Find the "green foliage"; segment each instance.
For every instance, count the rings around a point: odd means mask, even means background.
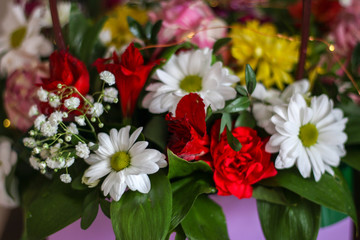
[[[197,199],[186,217],[182,222],[182,227],[186,235],[189,239],[196,240],[210,239],[215,240],[224,240],[229,239],[227,231],[226,222],[225,217],[220,206],[204,195],[200,195]]]
[[[81,228],[85,230],[86,229],[90,226],[95,219],[97,215],[98,211],[99,202],[100,198],[99,199],[98,189],[95,189],[89,193],[85,198],[83,203],[83,207],[81,221]]]
[[[242,147],[242,145],[241,144],[237,138],[233,136],[232,132],[226,127],[226,131],[227,139],[228,143],[233,150],[236,151],[240,151]]]
[[[222,112],[231,113],[236,113],[242,111],[246,109],[250,106],[250,101],[248,97],[241,97],[237,98],[228,104],[222,111]]]
[[[256,86],[256,76],[253,70],[249,64],[246,64],[245,72],[245,76],[246,86],[247,90],[250,95],[252,94]]]
[[[151,183],[151,190],[147,195],[136,191],[126,191],[119,201],[112,201],[110,209],[111,211],[111,220],[115,235],[117,240],[139,239],[160,240],[165,238],[168,232],[171,216],[172,201],[170,184],[167,178],[163,172],[159,171],[158,173],[149,175]]]
[[[292,169],[283,170],[279,171],[275,177],[266,179],[261,181],[261,184],[267,186],[282,187],[296,193],[302,197],[307,199],[315,203],[346,214],[352,218],[356,226],[357,224],[357,219],[355,207],[351,193],[346,182],[341,173],[338,169],[334,169],[335,175],[323,174],[320,180],[316,182],[312,179],[304,179],[299,173],[297,169],[292,168]]]
[[[271,240],[286,240],[290,239],[295,240],[315,240],[319,231],[320,223],[320,206],[308,200],[292,194],[288,193],[287,196],[297,203],[290,205],[286,205],[286,206],[265,201],[259,199],[257,202],[258,211],[262,228],[266,239]]]
[[[231,40],[231,38],[223,38],[219,39],[214,43],[213,48],[213,53],[215,53],[222,47],[229,43]]]
[[[249,112],[245,110],[246,111],[241,111],[235,122],[235,127],[239,127],[240,126],[254,128],[256,126],[256,122],[252,114]]]

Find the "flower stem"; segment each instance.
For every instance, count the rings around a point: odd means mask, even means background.
[[[299,55],[298,67],[296,75],[296,79],[299,80],[303,78],[304,76],[304,70],[306,58],[306,54],[308,42],[309,34],[310,23],[311,7],[311,0],[303,0],[302,18],[301,29],[301,43]]]
[[[55,41],[57,46],[59,50],[66,50],[66,46],[64,40],[61,29],[61,27],[59,19],[57,7],[56,0],[49,0],[50,9],[53,25],[54,33],[55,37]]]

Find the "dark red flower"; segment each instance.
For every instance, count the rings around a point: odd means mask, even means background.
[[[256,131],[248,127],[238,127],[233,129],[232,133],[239,141],[242,145],[241,150],[237,152],[232,149],[228,143],[225,130],[221,135],[220,140],[219,139],[220,121],[217,121],[213,127],[211,133],[211,154],[213,159],[214,175],[214,179],[219,195],[234,195],[240,199],[243,198],[250,198],[252,195],[252,185],[264,178],[275,176],[277,173],[273,163],[270,159],[271,154],[265,151],[265,145],[267,141],[264,141],[258,136]]]
[[[154,62],[144,65],[144,60],[140,52],[134,45],[134,43],[131,43],[126,50],[122,55],[120,60],[116,52],[113,52],[113,57],[106,59],[97,59],[94,64],[94,65],[99,73],[106,70],[114,74],[118,91],[119,89],[120,100],[123,116],[127,117],[132,115],[134,111],[138,97],[146,81],[151,70],[159,61]]]
[[[88,93],[90,85],[89,78],[89,74],[86,67],[84,63],[73,56],[67,51],[62,50],[60,51],[55,51],[51,54],[49,59],[50,67],[50,78],[42,78],[42,88],[50,92],[58,91],[58,85],[61,84],[69,87],[71,86],[76,88],[78,92],[84,96]],[[41,103],[40,107],[43,114],[50,114],[53,110],[48,103]],[[70,96],[78,96],[78,94],[74,93]],[[77,115],[77,112],[73,112],[71,113]],[[63,102],[66,99],[62,99]]]
[[[205,106],[202,99],[198,94],[190,93],[182,98],[179,102],[176,109],[175,117],[173,117],[171,112],[166,115],[166,119],[168,122],[168,129],[171,134],[171,136],[167,147],[178,156],[188,161],[195,160],[206,160],[205,156],[209,151],[209,145],[210,143],[209,138],[206,132],[205,111]]]

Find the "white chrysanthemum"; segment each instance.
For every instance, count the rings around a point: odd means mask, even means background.
[[[86,125],[85,121],[85,117],[83,116],[76,116],[75,119],[76,123],[80,126],[85,126]]]
[[[45,90],[41,87],[37,90],[37,95],[39,100],[42,102],[47,102],[48,100],[48,98],[49,92]]]
[[[65,100],[64,102],[64,106],[69,109],[76,109],[80,104],[80,99],[77,97],[72,97],[70,98]]]
[[[61,174],[60,176],[60,180],[65,183],[70,183],[72,180],[71,176],[69,175],[71,174]]]
[[[57,133],[58,127],[57,125],[53,125],[51,122],[47,121],[46,121],[41,125],[41,129],[40,130],[43,136],[49,137],[53,136]]]
[[[38,61],[40,56],[48,56],[53,50],[51,42],[41,35],[41,28],[40,24],[41,18],[41,8],[35,8],[29,19],[27,19],[21,5],[8,2],[7,7],[4,3],[2,7],[6,6],[6,14],[2,20],[1,24],[0,47],[0,53],[7,52],[2,57],[0,62],[1,70],[9,73],[14,70],[13,63],[19,68],[27,66],[32,66],[34,62]]]
[[[309,88],[309,83],[307,79],[303,79],[294,83],[290,85],[282,92],[275,89],[271,89],[267,90],[261,83],[257,83],[256,87],[253,93],[252,92],[252,97],[256,99],[263,101],[261,102],[255,102],[253,105],[253,115],[256,121],[257,121],[257,125],[265,129],[269,134],[273,134],[276,132],[274,124],[270,120],[273,115],[273,110],[274,106],[279,106],[288,104],[292,96],[297,93],[304,94],[304,95],[308,92]]]
[[[111,72],[104,70],[106,71],[102,71],[99,75],[101,80],[105,81],[110,87],[112,85],[115,84],[115,78],[114,74],[111,73]]]
[[[32,105],[29,110],[28,115],[30,117],[31,117],[35,116],[39,114],[39,111],[37,105],[35,104],[36,105]]]
[[[116,102],[118,94],[118,90],[112,87],[108,88],[105,88],[104,91],[104,102],[107,102],[112,103]]]
[[[106,176],[101,187],[105,197],[109,194],[116,202],[120,199],[127,187],[133,191],[137,190],[142,193],[149,193],[151,186],[148,174],[152,174],[158,171],[160,167],[165,167],[167,163],[163,154],[154,149],[146,149],[148,142],[144,141],[139,141],[135,143],[143,128],[139,128],[130,135],[130,126],[121,128],[118,132],[116,129],[111,129],[110,135],[103,133],[98,133],[99,147],[92,155],[84,161],[91,165],[84,174],[88,184],[93,183]]]
[[[85,159],[89,157],[90,151],[87,145],[87,144],[80,142],[75,146],[76,151],[76,155],[81,158]]]
[[[93,115],[91,116],[94,117],[100,117],[103,113],[104,109],[102,104],[97,102],[95,103],[94,103],[93,107],[89,109],[89,114]]]
[[[347,118],[343,118],[343,114],[341,110],[337,109],[333,109],[333,102],[325,95],[312,98],[310,108],[307,104],[304,98],[301,94],[296,94],[291,98],[288,106],[274,106],[274,115],[271,119],[275,126],[276,132],[270,139],[266,146],[266,151],[273,153],[279,152],[275,162],[275,167],[279,169],[290,168],[295,164],[304,178],[310,177],[312,170],[316,182],[320,180],[322,174],[326,171],[333,175],[332,166],[337,167],[340,162],[340,157],[345,156],[344,144],[347,140],[347,136],[344,131]]]
[[[71,122],[69,125],[68,127],[67,125],[67,132],[71,134],[79,134],[78,128],[77,127],[75,123]]]
[[[36,119],[35,118],[34,125],[37,130],[40,130],[41,126],[46,120],[46,116],[43,114],[39,115]]]
[[[49,97],[49,105],[54,108],[56,108],[60,106],[61,102],[59,96],[53,93],[50,93],[48,99]]]
[[[49,119],[48,119],[51,124],[54,125],[58,125],[61,121],[62,123],[63,117],[63,113],[59,111],[57,111],[53,112],[50,116]]]
[[[174,113],[177,105],[181,98],[191,92],[198,93],[204,101],[205,107],[211,106],[212,110],[222,109],[225,105],[225,101],[232,99],[236,96],[236,92],[231,85],[239,81],[238,77],[231,75],[227,69],[222,67],[222,62],[217,62],[211,65],[212,57],[212,51],[206,48],[205,49],[182,52],[178,55],[173,55],[168,62],[162,68],[157,70],[155,76],[160,82],[154,83],[149,85],[146,90],[150,92],[145,97],[143,101],[143,106],[153,113],[161,113],[169,111]]]

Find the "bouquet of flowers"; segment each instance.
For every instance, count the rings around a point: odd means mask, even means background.
[[[359,169],[360,119],[360,90],[357,84],[360,74],[360,14],[360,2],[356,0],[321,0],[285,1],[267,0],[205,1],[201,0],[139,1],[93,1],[70,2],[34,0],[7,2],[0,37],[0,61],[3,95],[0,147],[0,204],[9,207],[22,206],[24,219],[23,239],[43,239],[81,218],[81,228],[88,229],[100,211],[110,218],[116,239],[168,239],[174,231],[177,239],[229,239],[224,215],[221,208],[208,197],[212,194],[233,195],[239,199],[255,197],[265,239],[316,239],[319,228],[336,222],[347,216],[351,217],[357,230],[357,213],[353,193],[356,189],[352,179]]]

